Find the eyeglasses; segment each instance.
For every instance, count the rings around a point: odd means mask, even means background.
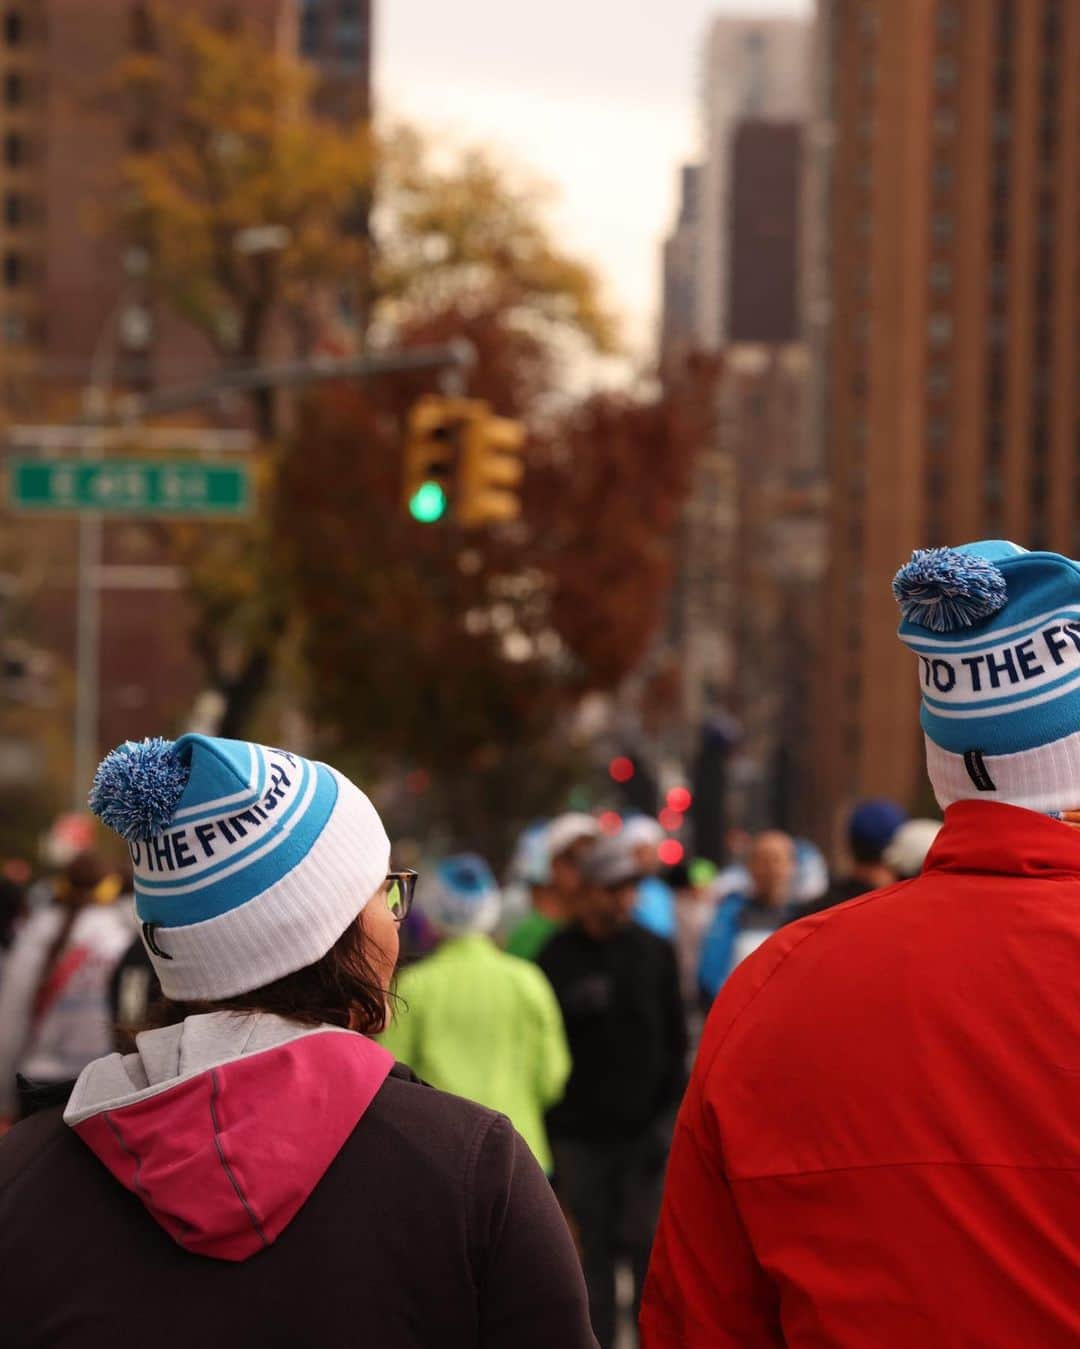
[[[388,873],[386,885],[386,904],[395,922],[400,923],[404,921],[412,906],[418,874],[415,870],[402,870]]]

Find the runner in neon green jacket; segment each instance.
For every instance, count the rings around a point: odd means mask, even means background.
[[[427,1082],[506,1114],[549,1174],[552,1167],[543,1114],[561,1098],[571,1065],[560,1010],[546,977],[535,965],[500,951],[487,935],[498,919],[499,895],[490,871],[481,859],[465,855],[445,860],[418,897],[433,922],[446,934],[446,940],[432,955],[401,973],[397,988],[402,1000],[381,1040],[386,1047]]]

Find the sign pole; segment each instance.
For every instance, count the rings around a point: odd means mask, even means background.
[[[76,661],[76,694],[72,808],[79,813],[85,811],[92,778],[97,766],[99,727],[101,596],[97,580],[102,560],[103,523],[100,511],[80,513],[78,544]],[[106,394],[99,374],[84,394],[85,413],[97,424],[104,423]],[[101,457],[101,450],[92,448],[93,442],[88,440],[81,446],[80,457],[86,459]]]
[[[100,675],[101,593],[97,582],[102,556],[102,515],[97,511],[80,513],[77,594],[76,701],[73,792],[72,808],[80,812],[85,811],[87,797],[98,758]]]

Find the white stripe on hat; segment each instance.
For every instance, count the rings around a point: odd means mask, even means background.
[[[982,760],[989,778],[994,784],[994,791],[979,791],[969,774],[962,754],[949,753],[925,736],[928,772],[939,805],[944,809],[958,800],[970,799],[1002,802],[1042,812],[1080,809],[1080,731],[1068,736],[1038,747],[1006,755],[983,755]]]

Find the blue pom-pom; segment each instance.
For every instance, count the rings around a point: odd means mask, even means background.
[[[128,741],[111,752],[98,767],[89,796],[89,808],[105,824],[129,842],[143,842],[162,832],[171,822],[190,775],[190,766],[182,762],[174,751],[174,742],[159,737],[140,741]]]
[[[937,632],[947,632],[969,627],[1001,610],[1008,599],[1005,577],[994,563],[980,556],[942,547],[914,551],[910,561],[896,573],[892,588],[905,620]]]

